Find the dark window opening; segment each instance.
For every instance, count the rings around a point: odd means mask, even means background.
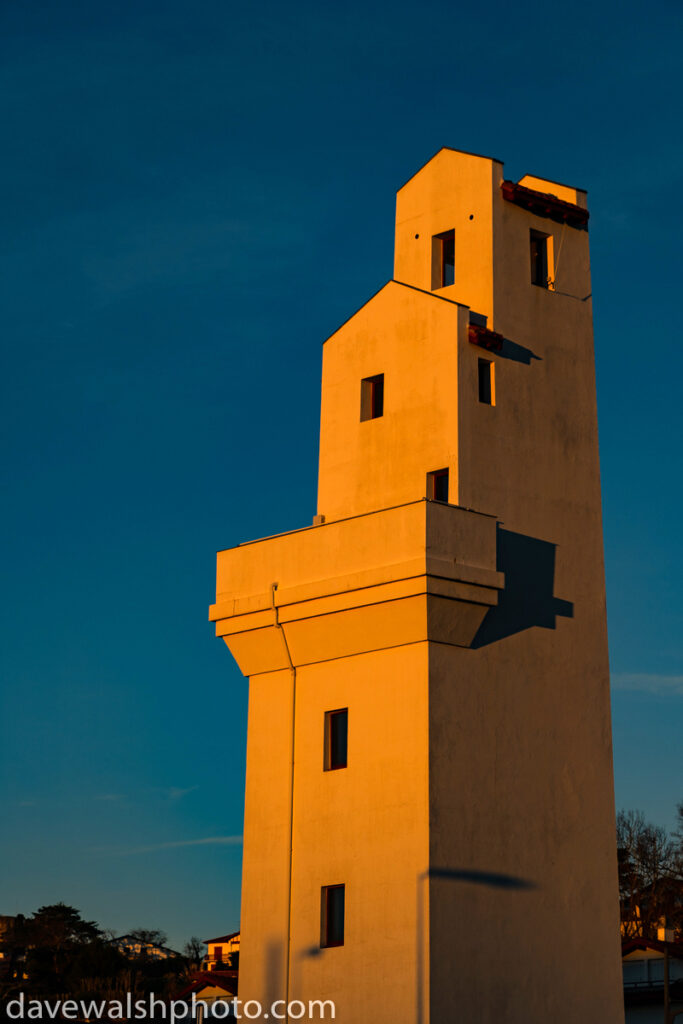
[[[540,287],[548,288],[549,284],[548,259],[548,236],[535,230],[530,230],[530,237],[531,283]]]
[[[493,365],[491,361],[480,358],[478,361],[478,382],[479,402],[488,405],[493,405]]]
[[[321,890],[321,939],[320,944],[323,948],[335,946],[344,945],[345,890],[345,885],[324,886]]]
[[[384,404],[384,374],[380,374],[375,376],[363,379],[361,383],[361,421],[382,417]]]
[[[432,290],[454,285],[455,279],[455,230],[451,230],[432,237]]]
[[[448,503],[449,479],[449,472],[447,468],[436,471],[427,474],[427,498],[431,500]]]
[[[340,709],[325,713],[324,730],[324,770],[329,771],[347,767],[348,747],[348,709]]]

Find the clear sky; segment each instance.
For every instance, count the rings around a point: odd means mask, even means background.
[[[681,207],[680,57],[683,11],[677,2],[551,5],[501,2],[235,2],[231,0],[5,0],[0,6],[1,193],[4,234],[1,261],[4,597],[0,750],[2,842],[0,913],[29,912],[61,899],[110,928],[161,927],[178,947],[193,933],[205,938],[238,927],[247,686],[206,620],[213,593],[216,549],[309,523],[315,508],[321,341],[392,275],[394,191],[443,144],[503,158],[508,178],[531,172],[589,189],[613,702],[617,806],[638,808],[668,826],[683,795],[683,631],[681,619]]]

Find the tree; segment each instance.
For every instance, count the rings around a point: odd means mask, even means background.
[[[30,918],[17,919],[13,933],[14,958],[24,957],[23,968],[28,976],[32,991],[41,994],[60,994],[68,991],[79,971],[78,964],[83,951],[94,945],[101,945],[102,933],[96,922],[84,920],[77,909],[62,903],[40,907]]]
[[[142,953],[130,959],[119,947],[111,933],[105,933],[95,922],[85,920],[75,908],[59,903],[41,907],[29,918],[18,916],[7,929],[3,937],[4,968],[0,980],[0,1003],[14,997],[19,990],[25,990],[30,997],[60,997],[121,998],[125,993],[144,994],[150,992],[166,997],[177,988],[178,979],[186,965],[181,956],[155,957],[148,955],[148,944],[165,945],[166,935],[158,929],[138,929],[131,933],[133,942],[141,945]]]
[[[96,922],[83,920],[78,910],[61,902],[53,905],[42,906],[34,913],[27,923],[32,944],[59,950],[67,949],[76,945],[92,941],[100,937],[103,933]]]
[[[657,938],[657,927],[663,921],[676,929],[683,925],[682,880],[677,845],[664,828],[647,823],[641,811],[620,811],[617,817],[617,841],[622,930],[625,937]]]
[[[240,957],[239,950],[234,952],[233,952],[228,955],[228,965],[229,969],[234,970],[239,970],[239,955]]]
[[[184,956],[186,957],[192,967],[198,968],[204,956],[204,943],[197,936],[192,936],[185,945],[183,949]]]
[[[158,929],[151,929],[137,928],[128,933],[130,937],[143,945],[165,946],[167,939],[166,933]]]

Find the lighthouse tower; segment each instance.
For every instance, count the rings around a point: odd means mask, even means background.
[[[444,148],[397,192],[394,278],[324,343],[318,507],[313,526],[218,552],[216,601],[210,616],[250,684],[244,838],[240,998],[294,1003],[293,1020],[311,1000],[334,1000],[340,1024],[620,1024],[622,1009],[604,577],[586,193],[529,175],[512,183],[497,160]]]

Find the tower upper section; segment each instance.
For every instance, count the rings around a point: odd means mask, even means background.
[[[506,181],[501,161],[443,148],[399,190],[397,195],[394,277],[325,343],[323,361],[318,510],[327,521],[427,497],[501,514],[507,506],[506,491],[498,498],[495,481],[509,477],[512,468],[528,472],[522,452],[534,450],[536,463],[552,465],[571,456],[552,424],[575,436],[579,418],[593,415],[584,398],[594,402],[592,329],[586,195],[582,190],[527,175],[518,182]],[[578,402],[568,406],[566,401],[576,390]]]
[[[530,229],[539,230],[541,234],[554,234],[548,227],[548,220],[562,228],[565,223],[572,223],[572,212],[564,206],[586,208],[586,192],[527,174],[516,184],[505,183],[503,163],[495,159],[445,148],[440,151],[397,192],[394,278],[444,298],[464,304],[494,323],[496,286],[511,270],[510,263],[517,263],[526,270],[530,260],[529,245],[520,245],[520,219],[513,216],[513,223],[508,223],[508,202],[524,210]],[[533,268],[549,277],[551,288],[556,284],[552,257],[549,265]],[[575,226],[584,219],[574,211],[573,222]],[[523,285],[530,283],[527,273]]]
[[[443,148],[397,192],[394,278],[444,298],[462,303],[484,316],[491,317],[493,313],[493,246],[494,194],[503,179],[503,165],[500,161]]]

